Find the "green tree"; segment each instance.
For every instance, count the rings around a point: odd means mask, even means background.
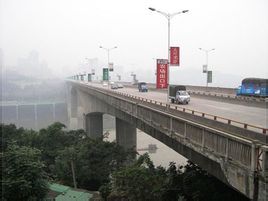
[[[27,147],[24,146],[20,147],[16,145],[10,145],[5,152],[2,153],[3,159],[3,173],[2,177],[3,191],[3,199],[9,201],[19,200],[22,201],[37,200],[41,200],[45,197],[48,190],[48,187],[46,174],[43,169],[43,164],[40,160],[41,154],[39,150]]]
[[[60,152],[59,156],[56,159],[56,173],[59,179],[69,184],[73,184],[71,166],[71,161],[73,161],[78,187],[83,188],[90,190],[98,190],[99,187],[105,183],[109,182],[109,177],[112,171],[117,169],[126,163],[131,159],[136,152],[130,151],[125,151],[122,147],[115,143],[106,142],[101,139],[84,138],[72,148],[71,152],[69,147]]]
[[[66,147],[65,149],[59,152],[59,154],[56,159],[55,164],[55,174],[57,175],[57,179],[61,181],[60,182],[65,184],[66,185],[75,187],[74,182],[77,183],[75,173],[77,173],[80,171],[78,170],[77,170],[75,165],[76,165],[78,159],[77,158],[77,152],[80,150],[76,150],[74,146],[69,146],[71,147]],[[72,171],[72,167],[74,171],[73,173]]]
[[[157,201],[161,201],[163,193],[163,188],[166,178],[166,174],[164,168],[159,167],[155,168],[152,162],[147,154],[140,156],[136,163],[132,165],[122,169],[112,174],[112,178],[111,183],[112,190],[111,194],[106,198],[109,200],[115,197],[128,198],[129,201],[134,201],[138,200],[143,201],[148,201],[152,200]]]
[[[1,143],[1,151],[5,151],[10,143],[16,143],[21,140],[22,137],[24,132],[25,132],[25,129],[21,128],[17,129],[15,125],[13,124],[6,125],[4,124],[0,124],[0,131],[1,139],[0,137]]]
[[[211,201],[215,201],[213,200],[222,201],[231,200],[248,201],[249,199],[243,195],[239,193],[209,174],[193,163],[189,161],[188,160],[188,164],[185,166],[185,170],[183,174],[183,194],[185,198],[189,201],[204,201],[202,200]]]
[[[57,122],[44,129],[39,130],[39,136],[36,144],[35,145],[35,146],[42,150],[42,159],[45,163],[46,167],[46,171],[50,174],[51,177],[55,177],[55,162],[56,158],[60,153],[63,150],[67,147],[75,145],[85,137],[86,135],[85,131],[81,130],[73,131],[74,130],[70,131],[65,130],[65,125],[61,123]]]
[[[163,192],[162,200],[174,201],[178,201],[180,197],[181,198],[182,198],[183,192],[183,187],[182,183],[183,177],[183,171],[182,173],[183,166],[181,166],[178,168],[177,168],[175,163],[174,162],[170,162],[168,169],[166,171],[166,178],[163,189],[164,189],[164,194]]]

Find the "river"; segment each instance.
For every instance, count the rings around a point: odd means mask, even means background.
[[[153,162],[155,166],[159,166],[168,167],[170,162],[175,162],[177,166],[181,165],[185,165],[187,163],[187,159],[182,156],[164,144],[157,140],[153,138],[149,135],[138,129],[137,130],[137,150],[139,154],[143,154],[148,151],[150,157]],[[107,139],[110,142],[115,140],[115,118],[109,115],[105,115],[103,116],[104,124],[104,132],[109,132],[109,135]],[[143,149],[148,149],[149,144],[150,145],[154,145],[152,146],[153,148],[155,144],[157,148],[158,149],[152,149],[149,151]]]

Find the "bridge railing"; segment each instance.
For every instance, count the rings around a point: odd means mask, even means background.
[[[191,113],[191,114],[199,116],[216,121],[219,121],[226,124],[231,125],[237,126],[242,128],[254,131],[265,134],[268,134],[268,128],[264,128],[259,126],[252,125],[247,123],[245,123],[230,119],[215,115],[210,114],[196,110],[189,109],[184,107],[172,105],[173,104],[164,103],[162,102],[136,96],[116,91],[112,91],[112,93],[120,94],[120,95],[136,99],[137,100],[146,102],[157,105],[162,106],[168,108],[170,108],[187,113]]]
[[[202,95],[218,97],[225,98],[241,100],[248,101],[265,102],[266,102],[266,99],[263,97],[254,97],[238,96],[229,94],[213,93],[209,92],[193,91],[189,91],[190,94]]]

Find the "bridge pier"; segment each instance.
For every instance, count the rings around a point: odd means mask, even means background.
[[[68,107],[67,105],[68,110],[69,126],[68,124],[69,129],[78,129],[78,101],[77,90],[73,88],[70,88],[70,90],[68,90],[68,103],[67,101]]]
[[[88,136],[94,139],[101,137],[103,134],[103,114],[101,113],[90,113],[92,114],[87,114],[85,117],[85,129]]]
[[[136,149],[137,141],[137,137],[136,126],[120,119],[118,118],[116,118],[116,140],[118,144],[122,146],[126,149],[128,149],[132,148]]]

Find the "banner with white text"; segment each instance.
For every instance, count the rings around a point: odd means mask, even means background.
[[[159,89],[167,88],[168,86],[167,79],[168,81],[168,71],[167,73],[168,67],[168,60],[166,59],[157,59],[157,73],[156,88]]]
[[[170,65],[173,66],[179,66],[180,64],[180,48],[178,47],[170,47]]]

